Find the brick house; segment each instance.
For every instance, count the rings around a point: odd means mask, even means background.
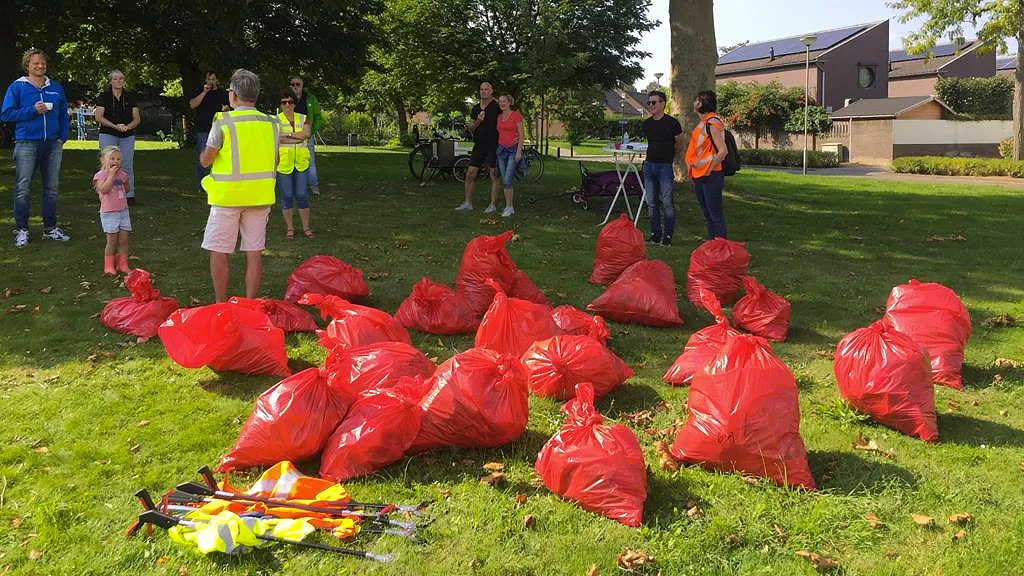
[[[936,46],[928,53],[917,55],[910,55],[904,50],[897,50],[889,52],[888,97],[921,96],[934,95],[937,80],[942,77],[990,77],[996,75],[996,56],[993,50],[981,52],[982,43],[974,41],[959,45],[948,44]]]
[[[809,35],[818,37],[809,50],[810,66],[809,90],[813,99],[829,110],[842,108],[845,101],[852,98],[883,98],[887,95],[889,22],[885,20],[748,44],[737,48],[721,56],[715,70],[716,83],[731,81],[765,84],[776,81],[787,87],[805,87],[805,47],[799,38]]]

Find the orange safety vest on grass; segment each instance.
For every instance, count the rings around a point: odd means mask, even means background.
[[[685,161],[688,167],[688,174],[691,179],[695,179],[706,176],[712,172],[710,168],[712,160],[716,153],[712,140],[708,135],[708,131],[705,126],[710,120],[710,129],[712,133],[717,132],[722,135],[724,140],[724,125],[719,117],[712,112],[703,116],[701,120],[693,130],[685,156]],[[720,172],[722,168],[720,162],[713,171]]]

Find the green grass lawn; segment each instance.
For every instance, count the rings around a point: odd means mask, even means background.
[[[1001,314],[1024,317],[1024,274],[1019,237],[1024,198],[1015,190],[745,171],[727,180],[729,233],[752,253],[751,272],[794,306],[789,341],[772,346],[798,378],[802,413],[801,430],[819,492],[805,493],[693,467],[661,471],[648,429],[662,429],[685,416],[686,389],[672,389],[659,381],[689,335],[712,320],[684,301],[688,253],[700,243],[704,226],[690,192],[679,192],[676,245],[648,251],[674,268],[685,326],[668,330],[615,324],[609,346],[635,370],[636,376],[597,404],[608,420],[631,423],[645,449],[650,470],[643,528],[633,529],[583,511],[532,484],[536,452],[561,423],[560,403],[532,397],[528,431],[514,444],[493,450],[457,450],[413,457],[346,485],[358,500],[434,501],[423,544],[361,536],[357,545],[399,555],[395,565],[380,566],[323,552],[276,549],[233,558],[193,556],[172,544],[163,532],[127,540],[120,535],[140,509],[131,495],[141,487],[160,492],[194,477],[198,466],[215,463],[230,448],[256,397],[276,379],[182,369],[169,361],[159,341],[143,342],[105,330],[96,318],[105,302],[126,292],[101,274],[103,240],[90,181],[97,165],[95,151],[69,149],[64,153],[59,224],[74,238],[63,246],[40,241],[39,191],[33,191],[32,241],[17,251],[9,234],[0,241],[0,289],[3,310],[25,308],[0,317],[0,574],[305,574],[584,574],[594,564],[602,575],[618,574],[615,556],[627,546],[651,554],[657,563],[647,574],[814,574],[816,568],[795,553],[806,549],[836,560],[845,574],[1015,574],[1024,548],[1024,370],[1024,329],[984,326],[984,319]],[[364,270],[372,291],[367,303],[393,313],[421,276],[452,284],[465,242],[514,227],[519,235],[508,252],[554,302],[584,307],[602,291],[587,283],[602,212],[579,210],[563,192],[580,183],[575,162],[549,162],[544,179],[518,189],[517,215],[509,222],[451,210],[461,201],[461,186],[448,181],[421,185],[409,178],[403,152],[338,147],[319,155],[323,195],[312,202],[314,239],[287,240],[276,210],[270,223],[262,287],[266,296],[282,297],[290,270],[309,256],[330,253]],[[890,288],[911,278],[941,282],[956,290],[970,309],[974,332],[966,351],[965,390],[936,389],[940,443],[932,446],[860,420],[840,406],[829,355],[841,336],[878,318]],[[208,206],[193,186],[193,153],[186,151],[141,149],[136,157],[139,204],[133,210],[132,263],[153,272],[156,287],[185,305],[212,301],[207,255],[199,248]],[[441,361],[472,345],[472,336],[444,337],[412,333],[414,345]],[[319,364],[325,355],[311,334],[287,338],[292,369]],[[509,482],[496,488],[479,483],[483,463],[504,462]],[[10,198],[14,167],[6,150],[0,160],[0,197]],[[859,433],[871,438],[895,458],[851,449]],[[962,511],[976,518],[960,539],[946,518]],[[242,290],[242,261],[233,258],[232,293]],[[911,513],[935,517],[932,528],[915,525]],[[0,228],[13,227],[9,207],[0,214]],[[884,525],[872,529],[866,513],[875,514]],[[484,190],[477,188],[477,208],[485,207]]]

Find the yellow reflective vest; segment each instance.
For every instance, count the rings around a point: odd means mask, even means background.
[[[294,170],[303,171],[308,169],[310,162],[310,155],[308,145],[304,142],[296,144],[279,144],[280,158],[276,171],[283,174],[291,174]],[[301,133],[305,124],[306,116],[300,113],[294,113],[294,127],[283,112],[277,116],[282,133]]]
[[[212,163],[210,173],[201,181],[207,193],[209,204],[219,206],[262,206],[275,204],[275,166],[279,128],[277,119],[254,110],[235,110],[215,114],[212,129],[222,131],[224,144]]]

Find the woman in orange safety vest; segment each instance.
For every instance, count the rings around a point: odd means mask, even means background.
[[[693,104],[694,109],[700,117],[700,121],[693,130],[685,157],[688,173],[693,183],[693,188],[706,222],[708,240],[718,237],[726,238],[726,226],[723,209],[723,199],[724,175],[720,166],[728,153],[724,137],[725,129],[724,123],[717,115],[717,99],[714,91],[707,90],[699,92]]]

